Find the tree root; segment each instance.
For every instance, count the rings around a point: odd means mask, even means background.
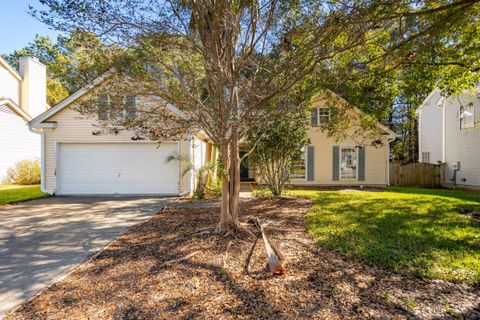
[[[227,268],[226,267],[226,264],[228,256],[228,252],[231,246],[232,242],[233,241],[229,241],[229,242],[225,251],[225,254],[223,260],[223,269]]]

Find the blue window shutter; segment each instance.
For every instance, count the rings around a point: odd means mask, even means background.
[[[364,181],[365,179],[365,147],[359,147],[358,152],[358,180],[360,181]]]
[[[135,117],[136,113],[136,96],[131,95],[127,95],[129,96],[126,96],[126,101],[127,117],[131,118]]]
[[[340,150],[339,146],[333,146],[333,153],[332,172],[332,179],[333,181],[337,181],[339,180],[340,162]]]
[[[309,181],[313,181],[314,179],[314,146],[308,146],[307,149],[307,180]]]
[[[107,120],[109,115],[108,100],[108,96],[106,95],[100,95],[98,98],[98,119],[101,120]]]
[[[312,108],[311,113],[311,126],[313,127],[317,127],[318,125],[318,108]]]

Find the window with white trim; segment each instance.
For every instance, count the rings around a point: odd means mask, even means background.
[[[473,128],[475,125],[475,119],[474,115],[475,113],[474,106],[470,106],[464,107],[466,106],[460,106],[460,129],[463,130],[461,129]]]
[[[98,120],[123,120],[135,117],[136,111],[136,96],[132,95],[120,96],[115,96],[101,95],[98,99]]]
[[[292,167],[292,170],[290,174],[290,179],[303,180],[307,179],[306,178],[306,148],[302,148],[301,150],[302,152],[301,157],[299,160],[295,161]]]
[[[330,109],[328,108],[318,108],[318,124],[320,125],[328,123],[330,120]]]
[[[341,147],[340,154],[340,179],[357,179],[357,149],[354,147]]]

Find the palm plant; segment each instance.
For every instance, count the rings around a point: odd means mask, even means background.
[[[195,185],[193,193],[193,197],[197,199],[205,199],[207,192],[209,183],[213,181],[214,174],[216,170],[216,163],[212,162],[206,162],[202,165],[197,168],[195,165],[187,155],[177,154],[173,154],[167,157],[167,162],[174,161],[174,160],[183,162],[186,164],[182,176],[184,176],[191,171],[194,173],[195,179]]]

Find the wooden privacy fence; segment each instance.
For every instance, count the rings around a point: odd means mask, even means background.
[[[438,164],[438,165],[426,163],[415,163],[403,164],[399,161],[392,161],[390,164],[390,184],[396,186],[409,186],[430,188],[441,187],[445,182],[445,164]]]

